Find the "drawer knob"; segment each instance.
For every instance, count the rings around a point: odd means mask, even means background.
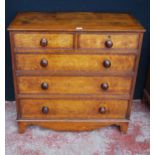
[[[105,68],[108,68],[112,65],[111,64],[110,60],[104,60],[103,65]]]
[[[99,113],[104,114],[106,112],[106,108],[104,107],[100,107],[99,109]]]
[[[49,108],[45,106],[43,107],[42,108],[42,113],[47,114],[48,114],[49,110]]]
[[[41,84],[41,88],[45,90],[48,89],[48,83],[44,82]]]
[[[46,47],[48,44],[48,42],[46,38],[42,38],[40,42],[40,44],[42,47]]]
[[[109,87],[108,83],[103,83],[102,82],[101,87],[103,90],[107,90]]]
[[[47,67],[48,65],[48,61],[46,59],[42,59],[40,62],[40,63],[42,67]]]
[[[107,40],[106,42],[105,40],[105,45],[107,48],[111,48],[113,46],[113,42],[111,40]]]

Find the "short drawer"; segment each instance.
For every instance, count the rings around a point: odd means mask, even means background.
[[[138,47],[138,43],[139,35],[137,34],[81,34],[79,37],[79,48],[98,48],[105,49],[103,48],[111,49],[109,48],[128,49],[137,49]]]
[[[50,33],[16,33],[14,36],[15,43],[15,47],[18,48],[50,48],[72,48],[73,46],[73,36],[72,34],[68,34],[62,33],[63,34],[55,33],[56,34]]]
[[[65,100],[61,99],[57,100],[47,99],[32,99],[34,100],[28,99],[22,99],[24,100],[20,100],[21,113],[21,117],[24,118],[44,119],[65,118],[115,118],[125,118],[126,116],[127,109],[128,105],[128,101],[126,100],[99,100],[101,99],[93,100],[84,100],[86,99],[80,100],[73,100],[69,99]]]
[[[73,71],[78,73],[79,72],[84,72],[82,71],[91,72],[104,72],[108,71],[121,72],[130,72],[134,70],[135,59],[135,55],[107,55],[109,54],[101,55],[74,55],[76,54],[70,55],[61,55],[51,54],[53,55],[47,54],[36,54],[38,55],[32,54],[16,54],[16,58],[17,70],[43,70],[48,70],[60,72]]]
[[[106,93],[119,94],[129,94],[130,92],[131,85],[132,81],[132,78],[128,77],[97,77],[77,76],[53,76],[49,77],[45,76],[21,76],[17,77],[17,82],[19,93],[30,93],[57,94],[102,94]]]

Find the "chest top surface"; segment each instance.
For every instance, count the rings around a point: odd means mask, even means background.
[[[120,13],[106,13],[80,12],[76,12],[68,13],[70,12],[55,13],[51,13],[31,12],[25,12],[21,13],[18,13],[8,28],[8,30],[25,31],[80,31],[109,31],[136,32],[143,32],[145,31],[143,27],[135,18],[128,14]]]

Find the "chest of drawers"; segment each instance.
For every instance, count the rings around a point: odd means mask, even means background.
[[[144,29],[133,17],[127,14],[97,13],[84,13],[80,12],[74,13],[49,13],[28,12],[24,13],[19,13],[12,22],[9,27],[12,56],[12,63],[14,82],[17,112],[17,120],[20,133],[23,133],[27,125],[35,125],[60,131],[79,131],[92,130],[101,127],[112,125],[120,126],[121,131],[126,132],[128,127],[130,116],[132,101],[135,85],[143,35]]]

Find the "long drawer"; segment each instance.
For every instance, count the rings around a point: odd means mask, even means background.
[[[22,99],[24,100],[20,100],[21,113],[21,117],[24,118],[50,119],[55,118],[125,118],[126,113],[128,105],[128,101],[126,100],[99,100],[101,99],[95,100],[84,100],[77,99],[79,100],[73,100],[69,99],[65,100],[61,99],[57,100],[45,99],[46,100],[40,99]]]
[[[43,70],[60,71],[58,72],[65,71],[75,71],[80,72],[84,71],[91,72],[104,72],[108,71],[123,72],[130,72],[134,70],[135,59],[135,55],[110,55],[106,54],[98,55],[82,55],[74,54],[70,55],[44,54],[36,54],[38,55],[32,54],[16,54],[16,60],[17,70]]]
[[[18,89],[19,93],[42,93],[51,94],[49,93],[56,94],[102,94],[106,93],[111,94],[129,94],[131,88],[132,78],[128,77],[111,77],[109,76],[101,77],[73,76],[60,76],[62,77],[56,76],[50,76],[52,77],[46,76],[19,76],[18,78],[17,76],[17,81]]]

